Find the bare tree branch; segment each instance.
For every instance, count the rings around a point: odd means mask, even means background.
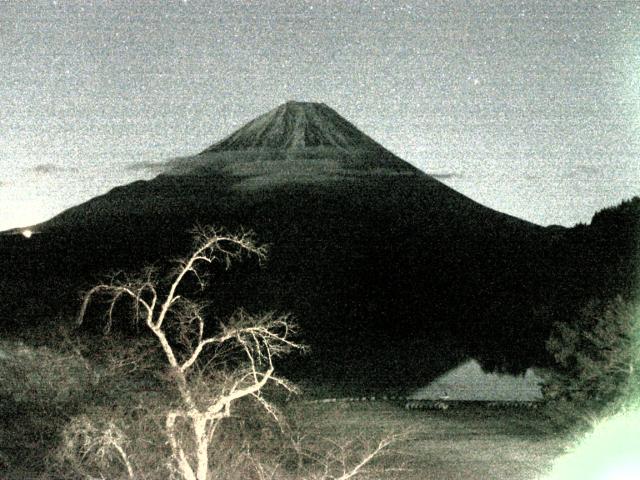
[[[383,450],[393,443],[394,439],[393,437],[386,437],[381,439],[377,446],[371,451],[363,457],[361,461],[348,471],[343,473],[342,475],[336,478],[336,480],[347,480],[356,476],[362,469],[366,465],[370,462]]]
[[[205,304],[187,299],[178,293],[186,277],[191,274],[202,288],[206,285],[204,274],[199,267],[221,262],[226,269],[236,259],[248,254],[254,255],[260,262],[266,258],[266,247],[256,245],[252,232],[241,232],[238,236],[219,232],[207,227],[196,230],[195,246],[190,256],[178,261],[176,269],[168,276],[166,293],[162,294],[155,269],[147,269],[139,277],[113,276],[111,282],[95,286],[85,294],[78,316],[78,324],[83,321],[92,298],[96,296],[108,296],[107,331],[111,328],[116,306],[125,297],[133,302],[136,320],[144,316],[146,325],[160,344],[171,371],[171,378],[178,388],[182,405],[167,412],[165,420],[165,429],[176,470],[184,480],[204,480],[208,477],[209,447],[219,421],[231,415],[232,405],[241,398],[250,397],[255,399],[269,414],[278,420],[278,412],[260,393],[269,381],[293,391],[288,382],[274,375],[274,357],[302,347],[290,338],[295,331],[287,315],[279,316],[269,313],[257,317],[239,309],[226,323],[220,323],[218,334],[205,338]],[[205,349],[210,346],[213,350],[213,357],[229,350],[229,345],[237,346],[244,355],[248,369],[239,368],[234,371],[227,386],[214,396],[203,401],[197,398],[190,377]],[[178,421],[190,423],[195,454],[190,454],[177,430]],[[186,355],[180,352],[181,361],[173,347],[176,343],[187,349]],[[169,340],[167,328],[176,335]],[[205,362],[202,368],[209,366],[211,362]]]

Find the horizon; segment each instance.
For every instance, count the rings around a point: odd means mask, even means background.
[[[395,155],[484,206],[542,225],[588,223],[595,212],[640,194],[640,87],[636,73],[640,68],[636,40],[640,34],[640,4],[585,2],[468,2],[463,5],[377,2],[354,6],[331,2],[269,2],[265,4],[224,2],[118,2],[92,4],[81,1],[37,1],[0,4],[0,39],[4,45],[0,58],[7,68],[0,72],[0,103],[6,115],[0,122],[4,135],[0,142],[0,230],[34,225],[122,184],[155,177],[163,160],[192,155],[226,137],[252,119],[292,99],[325,103]]]

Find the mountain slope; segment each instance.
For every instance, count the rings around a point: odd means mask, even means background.
[[[353,125],[324,104],[296,102],[288,102],[248,123],[225,139],[212,145],[196,156],[174,161],[167,174],[199,176],[224,175],[243,180],[239,188],[256,188],[267,185],[297,182],[318,183],[332,181],[345,177],[392,175],[414,176],[424,174],[409,164],[400,159],[360,131]]]
[[[203,153],[226,151],[250,150],[255,149],[299,150],[308,148],[327,147],[346,152],[355,150],[382,151],[383,147],[360,131],[353,125],[324,104],[316,103],[290,101],[255,119],[225,139],[206,149]]]

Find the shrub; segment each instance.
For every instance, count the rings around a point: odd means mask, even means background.
[[[91,384],[93,373],[91,368],[82,357],[74,353],[63,353],[47,347],[32,347],[20,342],[0,341],[0,397],[25,406],[30,404],[48,408],[61,408],[72,402],[76,402],[84,396],[87,386]]]
[[[552,419],[558,427],[587,425],[591,419],[617,408],[621,403],[637,397],[640,378],[640,325],[637,306],[619,296],[609,301],[594,300],[587,304],[573,323],[556,323],[546,346],[555,362],[554,368],[542,372],[546,381],[542,392],[549,405]]]
[[[44,469],[44,458],[48,449],[58,441],[60,430],[69,416],[75,414],[89,395],[94,383],[94,371],[80,354],[47,347],[34,347],[19,341],[2,340],[0,344],[0,470],[8,471],[29,468],[32,472]]]

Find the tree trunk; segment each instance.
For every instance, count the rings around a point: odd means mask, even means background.
[[[206,433],[206,419],[200,416],[193,419],[193,426],[197,444],[197,472],[196,474],[197,480],[207,480],[209,464],[208,453],[208,437]]]

